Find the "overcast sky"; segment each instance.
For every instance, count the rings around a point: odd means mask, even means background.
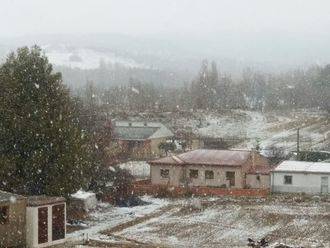
[[[34,43],[43,45],[42,34],[63,34],[67,38],[66,34],[116,33],[137,36],[146,42],[150,38],[154,38],[158,41],[165,41],[155,48],[161,50],[165,42],[174,43],[182,49],[187,49],[189,55],[195,53],[198,58],[228,58],[243,61],[284,65],[322,64],[330,62],[330,0],[0,0],[0,37],[4,38],[2,43],[10,44],[14,41],[11,37],[30,35]],[[19,39],[26,45],[28,37]],[[151,46],[142,50],[151,50]]]
[[[107,33],[111,32],[130,34],[169,34],[173,35],[178,34],[203,35],[225,31],[236,32],[254,32],[273,31],[287,33],[301,33],[322,35],[330,31],[330,0],[324,0],[0,0],[0,35],[7,36],[30,34],[57,33]]]

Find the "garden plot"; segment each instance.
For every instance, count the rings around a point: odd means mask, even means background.
[[[148,197],[142,199],[151,203],[148,205],[129,208],[121,208],[105,205],[95,211],[87,222],[87,228],[69,234],[69,243],[81,239],[87,233],[93,247],[146,247],[150,248],[159,247],[200,247],[204,248],[213,247],[246,247],[248,237],[257,240],[264,238],[270,242],[271,248],[274,244],[283,243],[294,246],[313,247],[330,247],[330,202],[309,199],[303,196],[292,196],[276,195],[268,199],[252,198],[215,197],[176,199],[160,199]]]
[[[313,247],[330,247],[330,222],[329,203],[287,204],[275,201],[269,202],[252,201],[246,202],[243,200],[234,201],[228,200],[228,202],[221,200],[218,202],[214,200],[214,204],[208,204],[201,209],[197,209],[193,206],[185,205],[179,206],[159,216],[142,223],[129,227],[119,232],[114,233],[117,237],[121,237],[136,240],[140,242],[159,244],[170,247],[246,247],[248,238],[258,239],[265,238],[273,244],[278,243],[284,243],[296,246]]]
[[[75,231],[67,235],[69,242],[79,241],[87,238],[91,239],[100,240],[104,239],[103,231],[110,229],[136,219],[150,214],[154,214],[161,211],[161,209],[168,205],[168,201],[161,199],[153,198],[145,196],[141,199],[149,204],[133,207],[115,207],[109,204],[104,203],[100,203],[97,209],[91,213],[90,217],[85,221],[84,226],[82,230]]]

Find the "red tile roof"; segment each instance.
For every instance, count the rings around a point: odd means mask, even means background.
[[[151,164],[172,164],[181,165],[187,164],[210,165],[221,165],[236,166],[240,166],[246,162],[250,156],[251,151],[245,150],[214,150],[200,149],[198,150],[191,151],[178,155],[174,156],[170,156],[163,158],[155,160],[148,162]]]

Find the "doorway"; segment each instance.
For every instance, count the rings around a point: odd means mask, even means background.
[[[326,194],[330,193],[328,192],[328,188],[329,182],[328,177],[321,177],[321,194]]]

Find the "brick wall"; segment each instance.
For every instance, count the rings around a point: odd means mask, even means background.
[[[149,194],[152,195],[157,195],[159,192],[167,190],[171,196],[182,196],[188,194],[193,194],[199,196],[242,196],[261,197],[265,197],[269,195],[270,191],[267,189],[230,189],[226,188],[204,187],[191,187],[187,188],[181,187],[167,187],[163,185],[139,184],[134,184],[133,190],[132,190],[134,194],[139,195]]]

